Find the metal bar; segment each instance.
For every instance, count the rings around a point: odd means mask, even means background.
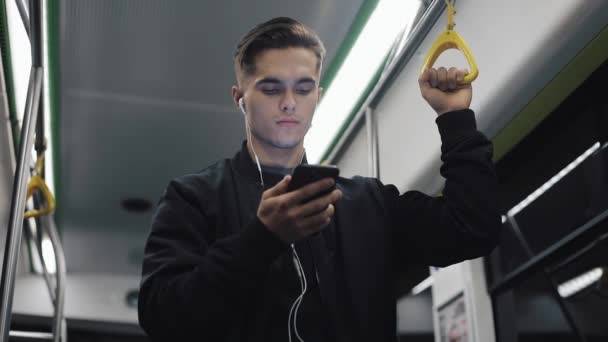
[[[15,0],[19,13],[25,29],[27,36],[30,37],[30,27],[29,16],[23,3],[23,1],[28,1],[26,0]]]
[[[29,0],[30,41],[32,58],[32,67],[42,67],[42,31],[41,29],[42,17],[41,0]]]
[[[558,283],[557,285],[546,266],[542,266],[542,272],[549,284],[551,294],[558,303],[563,314],[568,324],[578,338],[579,342],[587,342],[583,332],[582,332],[557,289]],[[529,258],[534,258],[534,252],[523,234],[515,218],[511,213],[507,213],[507,219],[515,232],[515,234],[520,243],[524,247]]]
[[[36,218],[37,227],[35,235],[34,233],[35,240],[34,244],[36,247],[35,251],[38,256],[39,257],[46,285],[53,305],[56,305],[56,295],[55,286],[47,267],[42,251],[42,247],[43,231],[48,228],[45,226],[47,221],[42,218]],[[39,104],[39,113],[36,128],[36,133],[34,147],[37,152],[37,158],[41,158],[43,156],[46,149],[45,138],[45,126],[43,102],[43,97],[41,97]],[[37,193],[33,195],[35,207],[39,209],[43,207],[43,196]],[[44,178],[44,167],[43,167],[39,176]],[[37,160],[33,162],[37,164]]]
[[[410,33],[410,36],[396,59],[396,62],[389,66],[380,78],[375,86],[360,109],[349,123],[346,129],[335,145],[329,153],[326,159],[331,163],[335,162],[335,159],[345,143],[348,141],[348,137],[353,133],[359,122],[365,116],[365,108],[375,106],[385,94],[400,72],[414,55],[416,51],[436,22],[441,16],[446,6],[445,0],[434,0],[428,9]]]
[[[563,314],[570,327],[578,338],[580,342],[586,342],[584,335],[561,297],[557,289],[558,284],[556,284],[547,267],[543,267],[542,272],[549,284],[551,294],[558,303]],[[507,213],[507,219],[514,230],[517,238],[526,251],[529,258],[533,258],[534,254],[532,249],[522,232],[516,220],[512,214]]]
[[[56,297],[52,280],[49,272],[43,257],[42,248],[42,244],[41,246],[44,224],[41,217],[36,219],[34,219],[36,224],[36,229],[34,230],[30,222],[28,225],[30,229],[29,236],[34,240],[32,244],[34,248],[33,254],[37,255],[42,267],[43,275],[52,303],[55,304]],[[43,203],[42,196],[36,192],[33,196],[35,208],[41,208]]]
[[[53,283],[52,275],[49,272],[45,262],[41,244],[37,244],[37,252],[39,255],[39,257],[41,264],[43,272],[43,276],[45,280],[51,301],[54,306],[56,303],[56,291],[54,290],[56,286]]]
[[[513,289],[502,293],[491,299],[494,310],[496,333],[497,340],[501,342],[518,342],[517,317]]]
[[[553,273],[565,267],[572,262],[581,258],[589,252],[595,248],[601,243],[608,238],[608,232],[606,232],[593,241],[587,245],[580,249],[575,253],[559,263],[555,265],[555,264],[551,265],[548,269],[549,273]]]
[[[24,341],[41,340],[52,341],[52,334],[44,332],[38,332],[18,331],[10,331],[9,335],[12,342],[13,341]]]
[[[66,327],[66,323],[64,315],[65,291],[66,283],[66,264],[61,241],[52,216],[48,215],[48,216],[41,217],[45,224],[54,252],[56,268],[56,280],[55,307],[53,321],[53,338],[54,342],[67,341]]]
[[[551,294],[555,298],[559,305],[566,320],[576,336],[580,342],[587,342],[587,338],[586,338],[584,333],[581,329],[572,315],[566,304],[564,300],[561,296],[558,291],[558,285],[550,274],[546,270],[544,273],[546,277],[550,284]]]
[[[53,219],[49,216],[45,216],[40,219],[41,225],[39,232],[46,228],[53,247],[55,258],[56,270],[55,293],[49,292],[54,305],[53,330],[52,340],[56,342],[63,341],[67,341],[67,330],[64,312],[66,273],[65,259],[60,240]],[[39,68],[40,74],[39,88],[41,88],[43,78],[42,67],[43,62],[42,49],[42,0],[29,0],[30,38],[32,58],[32,65]],[[39,156],[44,153],[46,146],[44,131],[45,125],[43,113],[42,96],[35,99],[37,108],[33,109],[39,111],[39,119],[37,127],[36,142],[36,149]],[[38,252],[40,253],[45,279],[49,288],[51,287],[51,282],[48,270],[42,252],[42,246],[39,246]],[[44,170],[41,170],[41,176],[44,176]]]
[[[32,68],[21,136],[20,151],[14,180],[8,229],[2,273],[0,284],[2,290],[0,300],[0,338],[2,342],[8,341],[11,317],[11,313],[16,269],[22,236],[25,202],[27,183],[28,162],[29,151],[31,151],[33,143],[33,136],[38,113],[38,106],[41,93],[42,70],[39,68]]]
[[[61,337],[61,342],[67,342],[68,340],[67,329],[67,325],[65,315],[63,319],[62,318],[61,329],[61,333],[62,339]]]
[[[55,293],[54,288],[51,277],[48,271],[44,262],[43,256],[41,252],[41,245],[38,240],[37,236],[40,235],[41,225],[38,224],[39,220],[36,223],[36,230],[32,226],[31,222],[24,222],[24,231],[26,234],[26,239],[30,239],[32,240],[27,242],[29,243],[33,253],[32,257],[38,257],[40,263],[42,268],[46,286],[53,304],[54,306],[55,300]],[[33,218],[30,220],[34,220]],[[26,206],[27,209],[27,203]]]
[[[378,141],[377,128],[376,121],[373,114],[373,110],[371,107],[367,107],[365,111],[366,125],[367,134],[368,138],[368,161],[369,173],[371,177],[378,178],[379,176],[378,146]]]
[[[526,238],[524,236],[516,220],[512,214],[508,213],[507,212],[506,218],[514,232],[517,239],[520,243],[521,245],[524,249],[529,258],[532,258],[534,255],[534,253]]]
[[[490,288],[489,292],[494,296],[511,288],[522,281],[526,279],[531,275],[540,271],[552,261],[571,250],[576,248],[581,244],[586,243],[586,240],[602,233],[601,229],[605,229],[604,223],[608,220],[608,209],[601,213],[550,247],[535,256],[515,270],[506,275],[503,280],[497,283]]]
[[[38,122],[36,128],[36,135],[34,147],[37,152],[37,157],[39,157],[44,153],[46,149],[45,128],[46,123],[44,119],[44,100],[42,96],[40,100],[39,109]],[[45,174],[44,166],[39,174],[43,179]],[[42,86],[44,89],[44,80]]]
[[[367,153],[368,165],[368,173],[371,177],[375,177],[375,170],[373,166],[373,149],[372,144],[373,134],[372,129],[373,131],[372,122],[372,110],[368,106],[365,110],[365,126],[367,134],[367,143],[368,149]]]

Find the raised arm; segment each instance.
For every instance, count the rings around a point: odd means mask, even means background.
[[[411,191],[400,195],[394,186],[384,187],[395,235],[395,248],[398,265],[407,262],[421,263],[431,265],[443,266],[488,254],[497,243],[501,225],[498,204],[497,180],[492,159],[493,145],[476,127],[475,115],[469,108],[472,98],[472,86],[462,82],[468,71],[455,68],[447,70],[443,67],[438,69],[425,69],[419,79],[419,85],[422,96],[438,115],[436,119],[442,142],[441,157],[443,164],[440,171],[446,181],[442,197],[432,197],[417,191]]]
[[[429,196],[417,191],[409,191],[399,196],[397,188],[391,185],[383,187],[385,197],[390,213],[394,238],[394,248],[396,256],[396,265],[419,264],[443,266],[486,255],[496,246],[501,225],[497,201],[497,182],[492,159],[492,144],[483,134],[476,130],[474,114],[471,110],[461,110],[444,114],[436,119],[442,139],[442,166],[440,171],[446,181],[442,196],[437,197]]]

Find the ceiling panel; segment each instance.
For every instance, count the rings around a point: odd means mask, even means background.
[[[151,213],[135,214],[121,209],[120,200],[129,197],[141,197],[155,204],[167,183],[174,177],[199,170],[221,158],[232,156],[244,138],[243,119],[232,103],[230,89],[234,82],[232,58],[236,44],[242,35],[255,24],[276,16],[289,16],[299,19],[317,31],[325,43],[328,52],[326,66],[330,63],[362,4],[362,0],[266,1],[193,1],[137,0],[121,1],[69,0],[60,3],[60,75],[59,154],[58,225],[62,228],[68,254],[68,270],[77,271],[132,272],[134,267],[119,264],[137,260],[133,254],[140,254],[147,234]],[[116,246],[112,259],[98,254]],[[129,249],[121,239],[127,236],[132,245]],[[99,248],[82,248],[87,245]]]

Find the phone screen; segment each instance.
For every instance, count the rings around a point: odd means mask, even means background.
[[[294,170],[291,181],[288,187],[288,191],[292,191],[306,185],[325,178],[331,178],[336,179],[339,174],[339,170],[336,166],[330,165],[315,165],[305,164],[299,166]],[[307,200],[308,201],[312,199],[320,197],[332,191],[336,187],[333,187]]]

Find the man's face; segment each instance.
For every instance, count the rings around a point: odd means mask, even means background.
[[[258,142],[272,147],[286,149],[297,147],[303,140],[305,135],[310,127],[315,108],[320,97],[319,78],[319,72],[317,68],[317,57],[311,50],[304,48],[267,49],[256,56],[256,64],[255,73],[243,78],[240,91],[243,96],[246,113],[252,136]],[[238,95],[233,89],[233,94],[238,102]]]

